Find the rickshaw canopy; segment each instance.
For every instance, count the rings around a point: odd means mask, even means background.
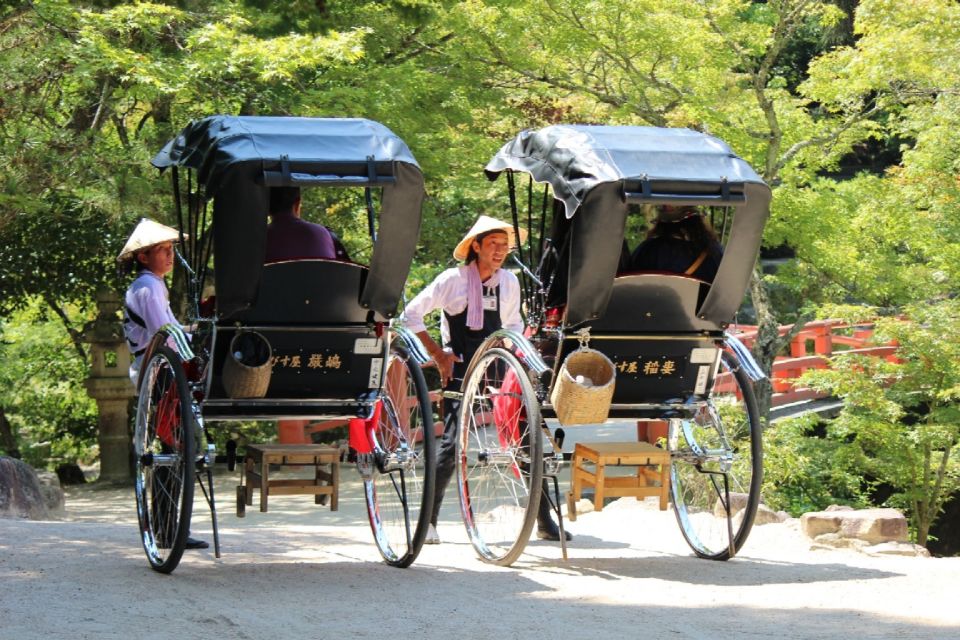
[[[406,144],[384,125],[367,119],[213,115],[190,123],[151,160],[156,168],[183,167],[195,171],[199,194],[214,201],[212,223],[218,313],[226,317],[251,305],[256,299],[265,252],[270,186],[325,186],[383,188],[378,232],[370,262],[370,270],[360,297],[360,304],[388,318],[394,316],[418,242],[424,188],[422,172]]]
[[[554,198],[562,203],[569,232],[570,249],[567,296],[567,322],[573,326],[601,316],[606,308],[618,266],[629,203],[735,207],[736,212],[724,255],[710,291],[698,309],[698,317],[725,326],[740,306],[759,250],[764,224],[769,215],[770,190],[757,173],[724,142],[712,136],[687,129],[629,126],[554,125],[538,130],[525,130],[496,153],[484,170],[491,181],[504,171],[528,173],[535,182],[550,184]]]

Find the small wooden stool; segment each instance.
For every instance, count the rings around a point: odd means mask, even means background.
[[[639,497],[658,496],[660,509],[667,510],[670,472],[670,452],[646,442],[607,442],[603,443],[577,443],[573,454],[572,491],[567,494],[568,516],[571,521],[576,519],[576,505],[585,487],[594,487],[594,506],[596,511],[602,511],[605,497]],[[606,477],[606,466],[637,466],[637,474],[633,476]],[[591,472],[584,467],[585,462],[595,465],[595,471]],[[652,469],[659,465],[659,472]]]
[[[268,512],[268,494],[283,495],[315,495],[315,504],[324,504],[328,496],[330,509],[335,512],[338,508],[338,495],[340,454],[339,449],[324,445],[302,444],[257,444],[247,446],[244,477],[238,487],[237,516],[243,517],[246,505],[252,505],[253,489],[260,488],[260,512]],[[314,467],[314,478],[277,479],[269,480],[269,468],[271,464],[282,465],[308,465]],[[246,487],[242,484],[245,477]]]

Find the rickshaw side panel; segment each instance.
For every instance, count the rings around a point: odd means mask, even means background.
[[[269,343],[273,352],[271,376],[265,399],[342,399],[351,401],[370,391],[377,391],[380,387],[386,352],[386,340],[377,336],[374,328],[365,326],[339,327],[332,331],[325,328],[243,325],[218,327],[214,337],[211,377],[206,400],[224,400],[229,399],[222,382],[222,373],[231,341],[238,331],[251,330],[260,333]]]
[[[706,398],[713,386],[720,351],[717,338],[709,335],[603,335],[591,334],[590,347],[604,353],[613,363],[616,370],[616,380],[611,409],[616,409],[618,405],[625,409],[630,405],[654,405],[685,402],[689,398]],[[567,338],[561,345],[554,376],[568,354],[579,348],[578,338]]]
[[[713,387],[723,334],[722,326],[698,316],[697,311],[712,287],[709,283],[688,276],[665,273],[638,273],[619,276],[614,279],[608,304],[602,316],[582,325],[589,330],[589,346],[604,353],[616,367],[616,382],[611,411],[612,416],[634,416],[639,405],[677,405],[693,398],[706,398]],[[554,376],[558,375],[563,361],[581,345],[577,336],[567,332],[554,357]]]

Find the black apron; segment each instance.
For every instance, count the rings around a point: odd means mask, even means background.
[[[450,338],[444,346],[449,348],[462,359],[454,364],[451,378],[444,390],[460,391],[463,379],[470,361],[484,340],[501,327],[499,289],[499,285],[492,289],[496,303],[492,309],[484,309],[483,326],[481,330],[471,330],[466,326],[467,309],[458,315],[452,316],[444,312],[448,325]],[[431,523],[436,525],[445,491],[455,470],[455,458],[457,427],[457,416],[460,400],[444,399],[444,433],[437,451],[435,496],[432,512]],[[483,287],[485,297],[491,297],[487,292],[491,288]]]
[[[444,312],[448,325],[450,337],[448,343],[444,345],[461,358],[461,362],[454,363],[452,378],[446,389],[459,390],[462,382],[463,377],[470,362],[477,350],[486,338],[502,327],[500,312],[499,285],[493,288],[492,296],[487,293],[488,288],[483,286],[483,294],[484,298],[492,297],[496,302],[493,309],[485,309],[483,315],[483,328],[478,330],[472,330],[467,327],[467,307],[461,313],[454,316]]]

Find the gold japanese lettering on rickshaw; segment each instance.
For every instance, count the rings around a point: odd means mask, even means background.
[[[619,373],[647,376],[671,376],[678,373],[677,361],[670,359],[652,359],[640,361],[636,360],[630,360],[616,361],[615,366]]]
[[[278,367],[288,369],[301,369],[305,366],[310,369],[340,369],[342,365],[342,360],[340,354],[331,354],[327,355],[320,353],[312,353],[306,358],[306,362],[304,365],[304,356],[299,354],[293,355],[276,355],[271,358],[270,363],[273,368]]]

